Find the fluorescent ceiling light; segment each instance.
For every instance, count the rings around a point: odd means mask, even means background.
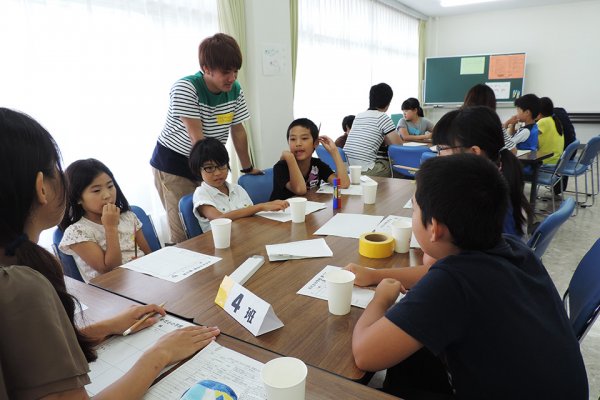
[[[441,4],[442,7],[450,7],[468,5],[498,1],[496,0],[441,0],[440,4]]]

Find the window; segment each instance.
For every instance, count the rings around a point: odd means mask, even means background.
[[[321,123],[321,132],[334,138],[342,134],[341,122],[344,116],[361,112],[368,108],[368,97],[370,86],[382,82],[389,83],[395,94],[388,112],[399,113],[402,101],[409,97],[418,97],[418,20],[402,13],[393,8],[373,0],[299,0],[298,56],[295,88],[294,117],[308,117],[317,124]]]

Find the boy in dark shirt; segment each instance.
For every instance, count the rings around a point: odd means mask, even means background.
[[[402,361],[426,350],[443,360],[450,378],[452,390],[444,398],[469,399],[588,399],[587,377],[578,344],[556,289],[544,267],[527,246],[518,240],[502,236],[503,219],[508,205],[507,187],[497,167],[487,159],[470,153],[430,159],[423,164],[416,177],[416,193],[413,199],[413,231],[424,252],[439,260],[429,268],[416,271],[406,267],[405,278],[398,274],[394,275],[403,282],[389,278],[380,279],[375,295],[356,325],[353,338],[353,351],[357,366],[363,370],[374,371],[389,368],[384,388],[408,400],[432,394],[425,388],[408,388],[409,382],[398,385],[399,377],[394,370],[402,367]],[[411,289],[399,303],[394,305],[395,300],[404,289],[403,285]]]
[[[322,180],[332,184],[334,178],[339,178],[341,188],[348,188],[351,183],[344,163],[334,142],[327,136],[319,136],[319,131],[317,127],[310,119],[301,118],[293,121],[288,128],[287,135],[289,150],[283,150],[280,161],[274,165],[273,189],[270,200],[285,200],[291,197],[305,195],[308,189],[319,185]],[[331,155],[336,165],[337,176],[325,162],[311,156],[314,151],[320,142]]]

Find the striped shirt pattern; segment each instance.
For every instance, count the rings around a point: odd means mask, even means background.
[[[349,159],[351,165],[361,165],[366,170],[373,168],[377,155],[378,150],[383,142],[386,134],[395,131],[395,127],[393,122],[389,116],[383,112],[376,110],[368,110],[357,115],[350,131],[344,147],[344,151]]]
[[[213,94],[207,90],[199,96],[193,83],[186,79],[180,79],[173,86],[170,93],[170,104],[165,125],[158,139],[160,144],[167,148],[188,157],[192,147],[190,138],[180,117],[194,118],[202,120],[204,136],[216,138],[225,144],[229,135],[230,127],[249,119],[249,114],[242,89],[236,80],[231,91],[227,93]],[[203,79],[201,85],[205,87]]]

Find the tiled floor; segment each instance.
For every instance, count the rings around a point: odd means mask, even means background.
[[[585,208],[580,208],[577,215],[572,217],[560,228],[543,257],[543,261],[561,296],[567,287],[574,271],[580,260],[600,236],[600,196],[597,197],[595,206]],[[584,339],[581,348],[588,376],[590,392],[590,400],[600,400],[600,318]],[[380,387],[385,374],[381,372],[376,374],[369,386]],[[542,210],[547,209],[552,210],[551,201],[538,201],[537,208]],[[542,188],[539,194],[544,197],[550,193]],[[536,220],[544,219],[544,215],[536,214]],[[573,184],[569,181],[569,190],[574,190]],[[530,188],[526,187],[527,194]]]

